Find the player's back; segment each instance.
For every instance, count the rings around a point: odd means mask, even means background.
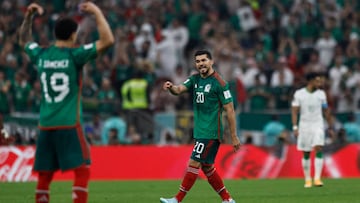
[[[30,42],[25,46],[25,50],[32,62],[37,65],[38,74],[40,78],[42,93],[42,97],[40,109],[40,127],[44,128],[73,127],[81,122],[81,108],[81,88],[82,82],[81,80],[82,68],[85,63],[91,59],[96,58],[97,54],[95,43],[86,44],[76,48],[70,48],[51,46],[47,48],[41,48],[36,42]]]
[[[40,112],[40,127],[68,126],[75,125],[79,119],[80,107],[81,103],[80,99],[81,67],[78,67],[73,59],[72,49],[68,48],[60,48],[53,46],[44,49],[39,56],[37,65],[42,87],[42,91],[43,97]]]

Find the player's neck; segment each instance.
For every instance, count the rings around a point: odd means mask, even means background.
[[[308,92],[312,93],[313,92],[316,90],[315,88],[311,86],[307,86],[306,88]]]
[[[70,48],[74,47],[74,43],[72,41],[68,40],[56,40],[55,42],[55,46],[58,47]]]

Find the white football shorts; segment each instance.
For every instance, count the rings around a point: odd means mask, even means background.
[[[297,140],[297,149],[301,151],[305,151],[309,152],[312,151],[313,147],[316,146],[324,146],[325,142],[325,134],[324,130],[323,125],[319,126],[320,125],[306,125],[306,127],[301,127],[305,125],[301,125],[299,129],[299,134]]]

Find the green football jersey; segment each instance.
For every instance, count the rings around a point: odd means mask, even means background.
[[[203,78],[198,74],[193,75],[186,80],[183,84],[187,87],[188,91],[193,94],[194,127],[194,139],[223,139],[222,113],[224,109],[223,110],[223,105],[232,102],[232,97],[229,88],[229,84],[221,78],[221,76],[215,71],[213,74],[205,78]]]
[[[65,48],[53,46],[46,48],[39,47],[38,43],[30,42],[25,47],[25,51],[34,65],[36,63],[38,74],[40,78],[42,93],[42,97],[40,109],[40,120],[39,124],[40,128],[55,128],[72,127],[82,122],[81,88],[82,84],[82,68],[85,63],[97,56],[96,46],[95,43],[86,44],[76,48]]]

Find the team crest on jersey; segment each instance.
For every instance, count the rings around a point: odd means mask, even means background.
[[[210,92],[211,86],[212,85],[208,84],[205,86],[204,92]]]

